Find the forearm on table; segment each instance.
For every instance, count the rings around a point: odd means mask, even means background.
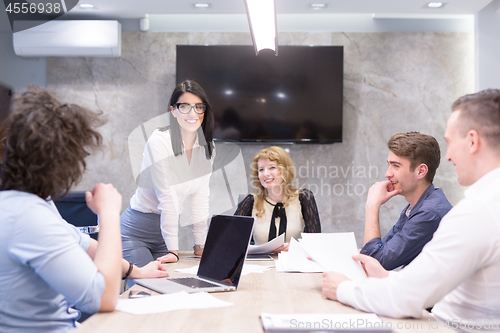
[[[206,188],[202,187],[199,191],[193,194],[192,198],[191,217],[192,225],[191,227],[193,234],[194,241],[196,245],[203,245],[205,242],[207,230],[207,221],[209,218],[209,197],[208,182]]]
[[[204,245],[206,240],[207,230],[207,220],[203,220],[195,223],[193,223],[192,227],[193,237],[194,243],[197,245]]]
[[[374,278],[360,283],[352,281],[345,281],[340,284],[337,289],[337,297],[340,302],[351,306],[359,310],[376,313],[376,314],[395,318],[401,318],[408,317],[419,318],[422,314],[423,308],[424,310],[422,292],[415,290],[408,284],[402,284],[396,277],[390,277],[382,279]],[[393,272],[390,274],[397,274],[400,272]]]
[[[123,265],[121,239],[120,235],[119,214],[109,212],[100,214],[99,219],[101,220],[97,246],[95,251],[94,262],[97,268],[105,278],[105,288],[101,298],[101,306],[100,311],[113,311],[116,305],[118,295],[119,295],[121,276]]]

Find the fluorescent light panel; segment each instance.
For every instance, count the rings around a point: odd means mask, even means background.
[[[196,8],[198,8],[203,9],[211,7],[210,6],[210,4],[208,3],[196,3],[192,5]]]
[[[313,10],[322,10],[327,8],[327,4],[325,3],[311,3],[310,5],[309,3],[309,8]]]
[[[252,37],[257,55],[260,50],[267,49],[273,50],[277,55],[276,18],[275,7],[274,0],[245,0]]]
[[[444,3],[440,2],[429,2],[431,3],[427,3],[427,7],[432,8],[440,8],[444,6]]]

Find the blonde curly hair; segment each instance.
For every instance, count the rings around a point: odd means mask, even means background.
[[[295,177],[295,168],[292,160],[290,156],[282,147],[272,146],[261,150],[253,157],[251,164],[251,181],[254,189],[253,191],[255,202],[256,215],[260,218],[265,211],[264,206],[264,201],[268,194],[266,189],[262,185],[259,179],[258,164],[259,159],[268,159],[277,163],[277,166],[281,173],[281,177],[283,178],[282,189],[284,192],[283,201],[284,207],[287,207],[289,202],[299,194],[300,190],[296,188],[291,184]]]

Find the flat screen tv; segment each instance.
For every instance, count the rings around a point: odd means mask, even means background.
[[[288,143],[330,143],[342,141],[343,84],[343,46],[279,46],[278,57],[271,51],[261,51],[257,57],[253,46],[233,46],[227,45],[207,46],[177,45],[176,79],[178,83],[186,79],[196,80],[204,89],[214,110],[215,122],[214,141]]]

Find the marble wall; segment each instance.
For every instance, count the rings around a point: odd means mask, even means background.
[[[328,145],[287,145],[298,172],[297,185],[311,189],[315,193],[324,232],[355,231],[358,246],[362,246],[364,211],[364,204],[367,192],[372,183],[384,179],[388,151],[385,144],[392,135],[399,132],[416,131],[435,136],[441,145],[443,158],[435,179],[435,185],[442,188],[452,204],[456,204],[463,196],[463,188],[456,183],[456,174],[452,165],[444,159],[446,148],[443,135],[452,102],[461,95],[474,91],[474,43],[472,33],[281,33],[279,37],[279,45],[344,45],[344,142]],[[88,170],[76,190],[90,189],[96,182],[112,182],[123,194],[124,209],[135,190],[133,166],[139,163],[143,142],[135,139],[136,147],[129,147],[129,136],[143,124],[161,124],[162,120],[158,116],[165,112],[169,96],[175,85],[175,48],[176,44],[209,45],[238,45],[251,44],[250,35],[245,33],[158,33],[124,32],[122,36],[122,56],[118,58],[48,58],[47,88],[64,101],[78,103],[105,113],[109,121],[102,129],[105,139],[105,149],[88,158]],[[238,148],[218,144],[218,151],[238,149],[239,157],[235,159],[234,169],[213,175],[212,180],[211,213],[232,212],[236,196],[250,191],[247,174],[249,161],[263,145],[242,145]],[[383,235],[395,223],[406,202],[403,197],[395,197],[383,206],[380,218]],[[183,227],[181,231],[181,249],[191,249],[192,243],[189,228]],[[189,221],[189,214],[184,214],[181,221]],[[232,197],[220,193],[230,190]],[[223,182],[229,178],[229,186]]]

